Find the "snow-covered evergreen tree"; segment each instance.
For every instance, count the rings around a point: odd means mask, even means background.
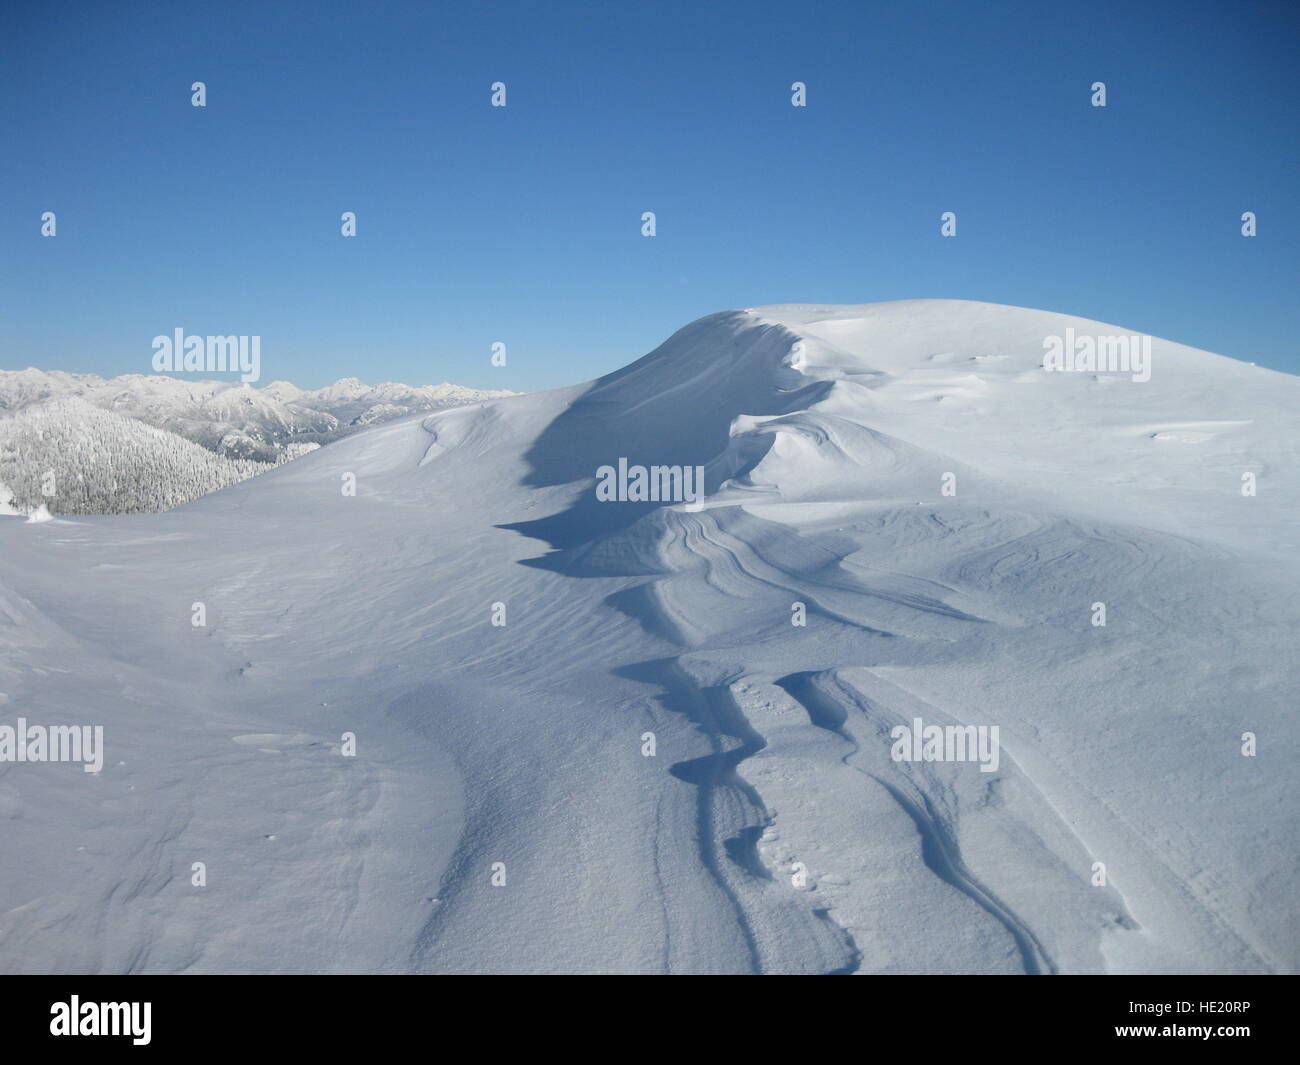
[[[221,456],[175,434],[99,408],[80,399],[68,397],[26,408],[12,417],[0,418],[0,482],[9,496],[9,512],[32,513],[44,505],[52,515],[160,512],[272,468],[272,464]]]

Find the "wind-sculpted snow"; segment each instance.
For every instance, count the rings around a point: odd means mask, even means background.
[[[237,971],[1010,973],[1295,971],[1297,594],[1296,379],[1154,339],[1149,377],[1043,370],[1045,337],[1126,331],[1061,315],[958,301],[914,301],[853,307],[768,307],[707,317],[629,367],[582,387],[482,403],[378,426],[168,514],[28,524],[0,518],[0,716],[104,724],[108,759],[98,775],[59,765],[0,766],[0,968],[10,971]],[[598,500],[596,470],[619,463],[704,468],[702,501]],[[909,759],[898,745],[926,725],[966,756]],[[202,861],[208,886],[192,886],[191,863]]]

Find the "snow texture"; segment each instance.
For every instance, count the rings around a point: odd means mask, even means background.
[[[848,307],[779,306],[716,314],[689,325],[644,359],[588,385],[479,403],[379,425],[166,514],[0,523],[0,720],[104,725],[106,764],[98,775],[64,764],[0,764],[0,970],[73,972],[1218,973],[1296,971],[1298,617],[1300,601],[1296,450],[1300,379],[1154,338],[1149,382],[1118,373],[1045,371],[1045,337],[1130,331],[1046,312],[960,301],[922,300]],[[705,467],[704,506],[596,501],[596,469],[617,462]],[[895,760],[891,732],[914,721],[999,728],[999,763]]]

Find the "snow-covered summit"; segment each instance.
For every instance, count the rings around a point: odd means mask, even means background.
[[[1294,648],[1300,598],[1295,447],[1300,380],[1116,327],[1059,314],[960,301],[928,300],[846,307],[761,307],[692,322],[639,361],[587,385],[473,404],[374,427],[165,515],[28,524],[0,516],[0,710],[59,722],[102,721],[108,753],[102,773],[0,775],[0,815],[6,815],[0,896],[10,901],[0,956],[9,971],[863,972],[1294,972],[1299,678]],[[602,468],[701,468],[706,491],[700,504],[596,496]],[[1127,370],[1098,369],[1098,352],[1118,361],[1118,337],[1137,338]],[[909,741],[930,726],[947,738],[936,752]],[[1068,341],[1071,368],[1044,368]],[[193,862],[206,863],[207,888],[192,886]]]

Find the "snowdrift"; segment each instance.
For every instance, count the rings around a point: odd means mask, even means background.
[[[165,515],[26,523],[0,517],[0,720],[104,725],[105,767],[0,763],[0,970],[171,971],[1006,973],[1295,971],[1298,535],[1295,449],[1300,380],[1120,328],[1052,313],[960,301],[926,300],[847,307],[763,306],[693,322],[643,359],[590,385],[481,403],[378,426]],[[701,504],[597,499],[597,469],[619,464],[703,470]],[[898,738],[931,725],[950,740],[938,757],[899,758]],[[1095,344],[1077,369],[1044,368],[1052,337]],[[1120,336],[1149,354],[1149,379],[1113,368]],[[997,758],[947,757],[965,736],[996,739]]]

